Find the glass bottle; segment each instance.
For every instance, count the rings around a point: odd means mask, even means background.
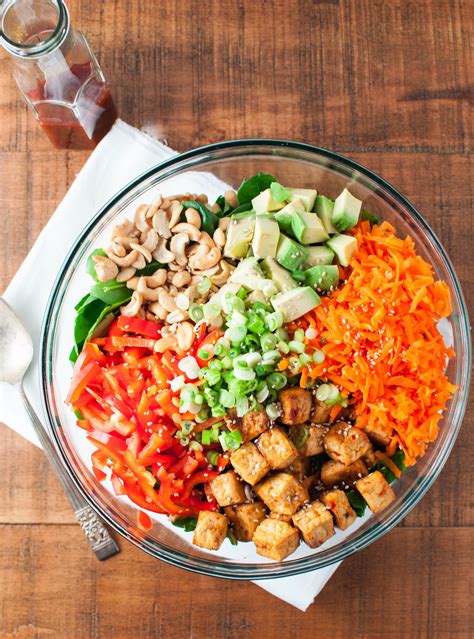
[[[84,34],[71,28],[67,8],[62,0],[4,0],[0,5],[0,42],[11,56],[13,67],[13,76],[29,107],[56,148],[83,149],[93,149],[108,131],[117,117],[117,112],[104,76]]]

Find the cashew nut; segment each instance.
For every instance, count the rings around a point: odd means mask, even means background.
[[[127,236],[131,234],[136,230],[132,221],[126,218],[124,218],[121,222],[117,223],[112,229],[111,236],[112,241],[117,237],[122,236]]]
[[[165,238],[169,238],[171,235],[170,227],[168,217],[164,210],[160,209],[155,214],[152,221],[153,227],[160,237]]]
[[[166,210],[170,207],[171,201],[169,197],[167,197],[162,201],[160,209]]]
[[[179,324],[176,335],[178,345],[181,350],[185,352],[189,351],[195,339],[195,335],[193,331],[193,325],[189,322],[185,321]]]
[[[145,268],[146,264],[146,262],[145,258],[141,253],[137,253],[137,259],[133,262],[132,266],[136,269],[139,270]]]
[[[189,307],[190,305],[190,301],[188,296],[184,293],[179,293],[176,297],[176,305],[178,309],[186,311]]]
[[[173,229],[180,219],[183,208],[182,204],[178,200],[173,200],[170,205],[168,210],[169,220],[169,225],[170,229]]]
[[[131,278],[126,282],[127,288],[134,290],[136,290],[138,283],[139,277],[136,276]]]
[[[225,246],[226,240],[225,234],[222,229],[218,227],[215,231],[213,235],[213,240],[216,245],[221,248]]]
[[[219,271],[220,269],[219,264],[216,264],[216,265],[208,269],[204,270],[199,273],[199,275],[209,277],[216,275]]]
[[[205,245],[200,245],[199,250],[190,258],[189,263],[192,269],[202,271],[211,268],[217,264],[221,258],[221,250],[216,247],[210,249]]]
[[[213,203],[209,208],[211,212],[216,213],[221,213],[222,211],[220,207],[217,203]]]
[[[121,308],[121,314],[127,317],[132,317],[137,316],[140,310],[143,303],[143,297],[139,292],[135,291],[133,292],[130,302],[125,306]]]
[[[230,223],[231,219],[230,217],[221,217],[218,224],[218,228],[225,232],[227,229]]]
[[[201,234],[200,230],[193,225],[189,223],[179,223],[174,226],[172,230],[174,234],[180,233],[184,233],[189,236],[190,240],[194,241],[196,242],[200,240]]]
[[[190,283],[191,279],[191,275],[188,271],[182,270],[172,275],[172,279],[171,281],[173,285],[179,288],[183,287]]]
[[[166,249],[166,240],[161,237],[156,248],[152,254],[153,259],[163,264],[167,264],[171,263],[174,259],[174,254]]]
[[[201,232],[200,240],[199,240],[201,244],[204,244],[210,248],[214,248],[215,244],[213,240],[207,232]]]
[[[134,243],[130,245],[132,249],[136,250],[143,255],[143,256],[147,262],[151,262],[152,260],[152,255],[149,249],[141,245]]]
[[[127,282],[133,278],[135,274],[136,270],[136,269],[132,267],[127,267],[129,268],[122,269],[116,277],[117,282]]]
[[[137,287],[136,290],[142,295],[144,300],[151,301],[157,301],[159,298],[159,293],[164,289],[160,288],[151,288],[148,286],[147,277],[143,276],[138,279]]]
[[[113,261],[106,257],[97,255],[92,257],[92,258],[95,263],[95,270],[97,277],[100,282],[107,282],[114,279],[117,275],[119,271],[118,267]]]
[[[156,317],[161,320],[165,320],[168,314],[168,311],[162,307],[159,303],[160,302],[153,302],[149,307],[149,308]]]
[[[189,236],[184,233],[176,233],[172,238],[170,242],[170,249],[174,254],[178,265],[185,266],[188,260],[185,253],[185,249],[190,240]]]
[[[174,350],[178,347],[177,340],[174,336],[167,336],[169,337],[159,339],[155,344],[154,349],[156,352],[163,353],[168,350]]]
[[[224,193],[224,197],[226,201],[231,207],[236,208],[238,207],[238,203],[237,194],[234,190],[229,190]]]
[[[151,252],[155,249],[158,243],[158,235],[155,229],[150,229],[147,231],[142,233],[141,243],[143,247],[147,249]]]
[[[141,204],[136,210],[134,217],[134,222],[136,227],[141,231],[147,231],[148,225],[146,217],[149,206],[145,204]]]
[[[152,288],[156,288],[164,285],[167,279],[167,271],[164,269],[157,269],[151,276],[147,276],[146,279],[147,285]]]
[[[117,265],[122,268],[126,268],[132,266],[139,256],[139,254],[136,250],[132,250],[129,254],[124,257],[119,257],[110,251],[106,247],[106,252],[109,258]]]
[[[182,266],[176,263],[177,262],[173,262],[168,264],[169,270],[172,271],[178,272],[178,271],[182,270]]]
[[[198,229],[202,228],[201,227],[201,217],[197,210],[192,208],[188,208],[190,209],[186,209],[185,216],[188,223],[193,225],[194,226]]]
[[[175,310],[169,313],[166,318],[166,322],[170,324],[175,324],[173,323],[181,322],[188,317],[188,313],[185,311],[179,309],[175,309]]]
[[[130,249],[130,244],[137,241],[136,237],[128,236],[117,236],[114,240],[113,244],[112,244],[114,251],[117,255],[121,255],[120,254],[117,249]]]
[[[164,289],[160,289],[159,295],[158,296],[158,300],[161,306],[162,306],[169,312],[176,310],[176,303],[175,298],[171,295]]]
[[[219,266],[220,268],[220,272],[218,272],[214,275],[211,278],[212,283],[220,287],[221,286],[226,283],[231,273],[234,269],[227,261],[221,260]]]
[[[196,200],[201,203],[203,204],[207,204],[208,202],[208,196],[205,194],[200,194],[196,196]]]
[[[148,218],[152,218],[157,211],[160,207],[162,203],[163,199],[161,194],[157,194],[159,195],[153,200],[151,204],[148,208],[146,216]]]
[[[124,257],[127,253],[126,247],[114,240],[109,246],[108,249],[109,250],[115,255],[119,257]]]

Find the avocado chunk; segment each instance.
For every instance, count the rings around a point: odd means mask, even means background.
[[[345,231],[350,229],[356,225],[359,219],[362,203],[362,201],[356,198],[345,188],[335,201],[332,217],[332,224],[340,231]]]
[[[253,237],[255,224],[255,215],[247,215],[239,219],[231,219],[230,223],[227,229],[227,238],[223,253],[224,256],[229,258],[236,259],[244,257],[247,253],[248,249]]]
[[[271,278],[280,292],[284,292],[297,287],[298,283],[294,280],[286,269],[279,265],[277,261],[271,257],[267,257],[262,261],[260,265],[267,278]]]
[[[305,271],[305,284],[312,287],[317,291],[332,291],[338,286],[339,280],[339,270],[337,265],[325,265],[319,264]]]
[[[280,233],[279,227],[277,222],[269,216],[256,216],[255,225],[252,243],[253,256],[261,259],[267,257],[274,257],[276,254]]]
[[[306,247],[307,253],[307,257],[305,261],[305,265],[309,267],[314,266],[320,264],[331,264],[334,258],[335,254],[333,250],[327,246],[310,246]]]
[[[281,230],[286,233],[292,233],[291,223],[294,213],[304,212],[305,208],[303,203],[300,198],[296,198],[288,204],[274,215],[275,220],[277,221],[279,225]]]
[[[269,188],[260,193],[259,195],[252,199],[252,208],[257,214],[280,210],[280,209],[284,207],[285,202],[276,203],[272,195],[271,189]]]
[[[322,222],[325,229],[328,234],[334,234],[338,232],[332,223],[332,218],[334,206],[334,200],[321,195],[318,195],[316,199],[315,206],[315,211]]]
[[[295,320],[319,305],[321,301],[316,292],[309,286],[299,287],[280,293],[271,299],[271,303],[274,309],[282,313],[285,322],[289,322]]]
[[[291,196],[291,202],[298,198],[302,201],[306,211],[312,211],[314,206],[317,194],[317,190],[311,189],[287,188],[287,190]]]
[[[343,266],[348,266],[352,258],[358,247],[358,243],[356,238],[351,236],[340,234],[332,237],[327,243],[327,244],[335,253],[339,260],[339,263]]]
[[[248,290],[254,291],[259,290],[268,298],[278,293],[277,287],[271,279],[267,279],[260,268],[257,259],[254,257],[248,257],[241,261],[238,266],[229,277],[228,282],[234,282],[241,285]]]
[[[329,236],[319,218],[315,213],[305,212],[295,212],[292,218],[291,227],[294,235],[302,244],[312,244],[325,241],[329,239]]]
[[[280,237],[276,255],[276,259],[282,266],[291,271],[294,270],[298,270],[303,263],[305,263],[308,254],[307,249],[285,235],[281,234]]]

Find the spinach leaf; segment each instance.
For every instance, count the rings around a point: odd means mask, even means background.
[[[371,226],[380,224],[379,223],[379,219],[373,214],[365,210],[362,210],[360,217],[361,220],[365,221],[369,221]]]
[[[280,183],[276,182],[272,182],[270,186],[271,193],[272,197],[276,204],[280,204],[280,203],[288,201],[291,199],[291,195],[286,188],[281,185]]]
[[[86,267],[86,272],[96,281],[98,281],[97,276],[95,269],[95,263],[92,258],[95,256],[102,256],[106,257],[105,251],[101,248],[100,248],[93,251],[89,256],[87,260]]]
[[[232,545],[237,545],[238,543],[238,542],[232,529],[228,527],[228,531],[226,536],[229,540]]]
[[[165,264],[159,263],[161,262],[152,261],[143,268],[136,271],[135,275],[138,276],[148,276],[153,275],[154,272],[160,268],[167,269],[167,265]]]
[[[104,302],[98,299],[87,296],[87,300],[82,299],[79,304],[82,304],[76,316],[74,324],[74,346],[69,357],[70,361],[74,363],[82,350],[83,345],[92,327],[98,318],[107,306]]]
[[[391,459],[401,471],[404,471],[406,467],[405,463],[405,454],[402,449],[399,448],[391,457]]]
[[[380,461],[376,464],[375,469],[380,471],[386,480],[389,484],[393,483],[397,478],[391,469],[386,466],[383,462]],[[404,452],[400,448],[390,458],[401,471],[405,470],[405,464],[404,462],[405,456]]]
[[[98,282],[91,288],[90,295],[91,297],[99,299],[107,305],[114,305],[118,303],[125,303],[129,301],[133,292],[127,288],[126,284],[115,280],[112,280],[108,282]]]
[[[264,190],[270,187],[272,183],[276,181],[274,177],[268,174],[259,173],[246,180],[243,181],[238,190],[237,194],[239,205],[251,203],[251,200]]]
[[[217,198],[216,203],[220,208],[221,210],[221,214],[220,212],[219,217],[224,217],[228,215],[234,210],[232,206],[228,203],[223,195],[222,195]]]
[[[356,513],[358,517],[362,517],[364,514],[367,506],[366,502],[360,493],[356,490],[351,490],[346,493],[349,502]]]
[[[90,299],[91,299],[89,294],[86,294],[76,305],[74,308],[78,313],[84,305],[90,301]]]
[[[118,302],[117,304],[113,305],[106,306],[98,316],[90,328],[85,340],[85,343],[89,341],[92,337],[99,336],[98,333],[99,326],[103,332],[112,321],[115,316],[115,312],[122,306],[122,302]]]
[[[232,212],[232,217],[237,216],[245,212],[253,212],[252,209],[252,205],[249,201],[249,203],[244,204],[235,208]],[[242,217],[242,216],[243,215],[239,216]]]
[[[183,201],[182,204],[184,208],[192,208],[196,210],[200,213],[202,221],[201,230],[205,231],[212,237],[213,234],[218,226],[219,218],[216,214],[211,211],[204,205],[196,201]]]
[[[187,532],[190,532],[195,530],[197,522],[197,518],[191,517],[177,517],[171,522],[174,526],[182,528]]]

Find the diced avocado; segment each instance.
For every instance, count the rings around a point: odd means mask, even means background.
[[[247,253],[248,249],[253,237],[255,222],[255,215],[247,215],[239,219],[231,219],[231,220],[227,229],[227,238],[223,254],[226,257],[237,259],[244,257]]]
[[[276,259],[282,266],[291,271],[294,270],[298,270],[302,264],[306,261],[308,253],[307,249],[285,235],[281,234],[278,246],[277,248]]]
[[[257,216],[255,222],[254,234],[252,244],[253,255],[258,258],[275,257],[280,234],[279,226],[277,222],[269,216]]]
[[[315,213],[305,212],[296,212],[293,214],[291,226],[294,235],[302,244],[312,244],[325,241],[329,239],[329,236],[319,218]]]
[[[335,201],[332,217],[332,224],[340,231],[344,231],[348,230],[357,224],[362,206],[362,201],[356,198],[345,188]]]
[[[305,271],[305,284],[313,288],[318,291],[324,291],[333,290],[337,287],[339,280],[339,270],[337,265],[325,265],[319,264]]]
[[[228,282],[235,282],[247,289],[252,291],[259,290],[268,298],[277,293],[278,289],[272,280],[265,278],[263,273],[259,266],[256,257],[248,257],[241,261],[238,266],[228,279]]]
[[[256,302],[260,302],[266,304],[270,303],[269,302],[268,297],[264,295],[264,293],[260,290],[254,290],[247,295],[246,300],[249,304],[252,304]]]
[[[267,212],[280,210],[284,206],[284,202],[276,203],[273,198],[272,193],[270,187],[259,194],[259,195],[252,199],[252,207],[254,211],[258,214]]]
[[[274,309],[282,313],[285,322],[289,322],[295,320],[319,305],[321,301],[316,292],[310,286],[293,288],[289,291],[280,293],[271,299],[271,303]]]
[[[327,246],[310,246],[306,248],[308,254],[304,264],[309,267],[314,266],[320,264],[331,264],[334,258],[334,251]]]
[[[339,263],[343,266],[348,266],[352,258],[358,247],[358,243],[356,238],[351,236],[341,234],[333,236],[326,244],[335,252],[339,260]]]
[[[316,199],[315,206],[315,211],[322,222],[328,234],[334,234],[338,232],[332,223],[332,217],[334,206],[334,200],[321,195],[318,195]]]
[[[286,269],[279,265],[277,261],[271,257],[267,257],[260,265],[267,278],[271,278],[280,292],[284,292],[292,289],[298,286],[298,283],[294,280]]]
[[[290,233],[292,232],[291,227],[291,223],[294,212],[304,212],[305,208],[303,203],[300,198],[296,198],[288,204],[274,215],[274,216],[283,232]]]
[[[306,211],[312,211],[314,206],[315,200],[317,195],[317,191],[313,189],[287,188],[287,190],[291,196],[291,203],[298,197],[302,202]]]

